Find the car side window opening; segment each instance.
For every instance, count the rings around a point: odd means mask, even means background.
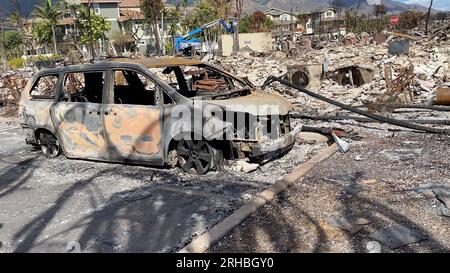
[[[77,102],[81,102],[102,103],[102,95],[105,77],[105,72],[77,72],[75,73],[66,73],[64,80],[64,89],[66,96],[66,101]]]
[[[209,95],[216,93],[221,93],[241,89],[245,87],[244,85],[225,74],[219,72],[207,67],[195,66],[186,66],[184,67],[167,67],[163,72],[170,80],[172,86],[177,89],[178,92],[187,97],[191,97]],[[178,84],[173,84],[173,78],[175,78]]]
[[[57,74],[53,75],[48,75],[42,76],[38,78],[30,92],[30,94],[32,98],[43,99],[54,99],[56,91],[56,86],[58,78]]]
[[[172,99],[162,91],[156,83],[143,74],[132,70],[123,69],[114,71],[114,103],[117,104],[146,105],[154,105],[169,104],[173,103]]]

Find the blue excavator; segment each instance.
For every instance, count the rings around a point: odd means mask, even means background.
[[[233,20],[229,26],[223,19],[217,19],[191,31],[186,34],[175,39],[175,49],[177,53],[181,53],[181,52],[185,53],[189,50],[201,50],[202,42],[200,38],[195,38],[191,36],[193,36],[204,31],[206,29],[212,27],[216,25],[221,24],[228,33],[234,33],[235,24]]]

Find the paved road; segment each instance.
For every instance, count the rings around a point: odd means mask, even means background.
[[[213,172],[201,177],[181,174],[177,169],[165,169],[77,160],[69,160],[61,156],[54,159],[48,159],[41,156],[40,152],[25,144],[21,130],[7,130],[14,127],[0,124],[0,240],[3,244],[0,248],[0,252],[67,252],[68,244],[76,248],[79,244],[81,252],[170,252],[178,250],[192,239],[223,219],[247,200],[275,181],[277,177],[287,173],[307,158],[312,148],[308,145],[298,145],[288,154],[278,161],[273,161],[254,173],[248,174],[228,172]]]

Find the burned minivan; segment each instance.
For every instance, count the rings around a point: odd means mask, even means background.
[[[100,63],[76,65],[49,69],[36,73],[23,90],[19,111],[22,126],[26,133],[26,143],[40,146],[44,155],[52,158],[62,153],[68,158],[156,165],[180,166],[184,172],[203,174],[220,165],[223,159],[247,158],[254,161],[263,162],[291,148],[294,142],[294,134],[299,130],[291,128],[289,118],[290,103],[280,96],[268,94],[258,90],[248,81],[240,79],[217,67],[196,60],[176,58],[162,59],[117,59]]]

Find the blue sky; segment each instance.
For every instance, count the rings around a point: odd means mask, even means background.
[[[436,9],[441,10],[445,10],[450,11],[450,0],[434,0],[433,3],[433,8]],[[430,3],[430,0],[395,0],[397,1],[410,4],[419,4],[428,7]]]

